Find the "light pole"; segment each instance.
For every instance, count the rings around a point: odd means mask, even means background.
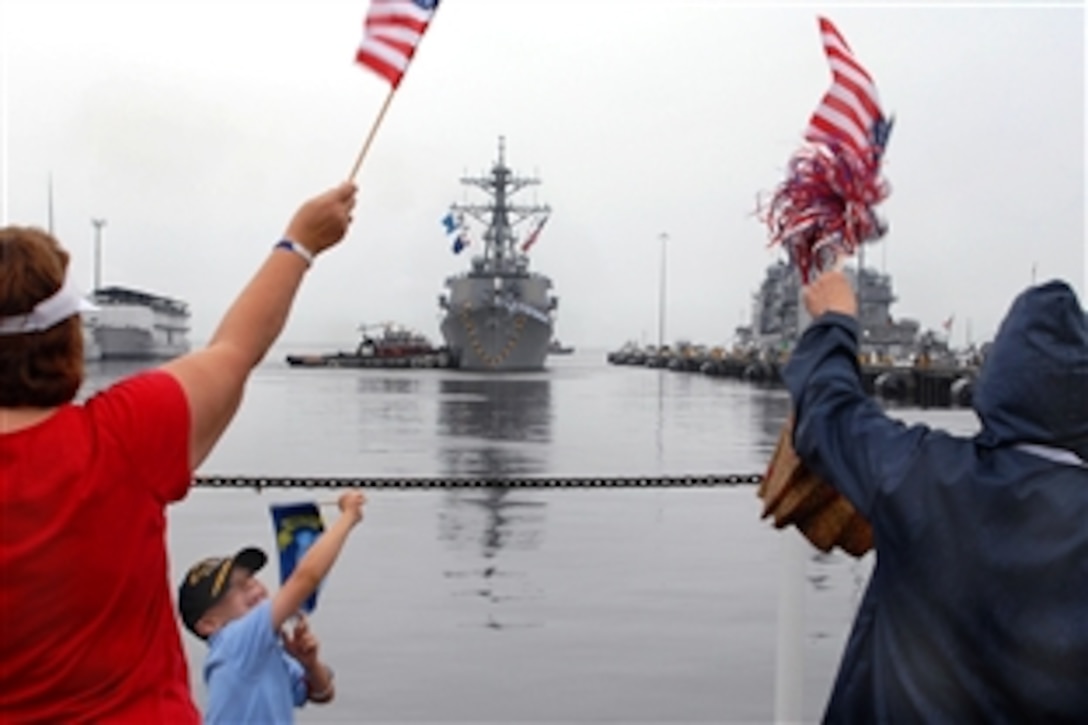
[[[106,224],[106,219],[102,218],[91,218],[92,224],[95,228],[94,255],[94,283],[93,292],[97,292],[101,286],[101,237],[102,229]]]
[[[666,248],[669,235],[663,232],[659,236],[661,244],[660,271],[659,301],[658,306],[658,353],[662,352],[665,336],[665,309],[666,287]]]

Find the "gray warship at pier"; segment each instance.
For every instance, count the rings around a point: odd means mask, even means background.
[[[438,304],[444,313],[440,328],[447,348],[459,369],[488,372],[530,371],[543,369],[551,341],[558,298],[550,294],[552,283],[547,276],[530,270],[525,243],[551,211],[548,205],[525,205],[513,203],[510,198],[522,189],[539,183],[538,179],[517,177],[505,163],[504,140],[500,136],[497,160],[487,176],[462,178],[460,183],[483,190],[490,198],[482,204],[452,204],[449,211],[463,221],[468,216],[483,226],[483,234],[470,237],[467,250],[475,252],[467,271],[448,278]],[[482,250],[474,247],[482,239]]]
[[[859,305],[858,315],[862,334],[860,347],[862,354],[885,360],[911,360],[922,348],[945,348],[932,332],[921,334],[919,321],[911,318],[894,319],[890,309],[896,300],[890,275],[859,264],[858,270],[849,266],[843,269],[854,285]],[[752,299],[751,325],[736,328],[736,337],[742,347],[772,353],[785,353],[792,349],[800,333],[798,311],[800,281],[794,269],[782,260],[766,268],[766,276]]]

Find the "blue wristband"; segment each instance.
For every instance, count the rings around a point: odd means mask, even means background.
[[[304,259],[308,266],[312,265],[314,258],[314,254],[300,244],[290,239],[283,239],[276,243],[274,249],[283,249],[295,253]]]

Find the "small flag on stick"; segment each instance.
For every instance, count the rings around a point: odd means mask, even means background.
[[[387,111],[397,88],[401,82],[418,47],[437,10],[439,0],[372,0],[364,22],[364,36],[356,52],[356,61],[385,79],[390,85],[389,91],[349,174],[349,181],[354,179],[379,126]]]
[[[280,581],[281,585],[288,579],[305,553],[321,535],[324,530],[324,524],[318,505],[312,502],[289,504],[271,504],[270,508],[280,564]],[[318,590],[317,590],[303,603],[303,609],[306,613],[311,613],[316,606]]]
[[[364,23],[364,37],[357,51],[356,60],[388,81],[394,90],[399,84],[422,38],[437,9],[438,0],[373,0]]]

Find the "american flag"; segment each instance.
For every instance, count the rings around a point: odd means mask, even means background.
[[[521,252],[526,253],[535,244],[549,217],[544,216],[524,241],[521,247]]]
[[[811,117],[804,135],[809,144],[790,159],[786,180],[779,186],[760,213],[770,232],[770,244],[783,244],[800,273],[803,284],[807,284],[812,271],[819,271],[841,256],[852,254],[861,244],[882,237],[888,227],[876,214],[875,207],[889,195],[890,187],[880,176],[880,167],[892,124],[883,114],[872,78],[858,62],[842,36],[830,21],[820,17],[819,25],[823,46],[832,71],[832,85]]]
[[[387,80],[395,90],[398,86],[421,39],[437,9],[440,0],[372,0],[364,25],[364,36],[356,55],[357,62],[369,68]]]
[[[843,37],[830,21],[820,17],[819,26],[824,48],[832,71],[832,85],[810,120],[805,136],[806,140],[849,148],[861,159],[872,164],[878,164],[890,132],[891,123],[885,119],[872,78],[856,59]]]

